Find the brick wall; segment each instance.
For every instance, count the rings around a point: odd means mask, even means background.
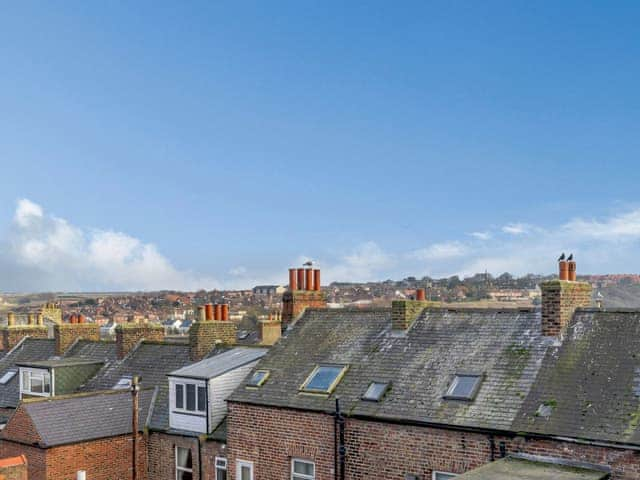
[[[193,480],[200,480],[199,471],[198,438],[173,435],[157,432],[150,432],[148,443],[148,478],[155,480],[175,480],[175,446],[191,449],[193,465]],[[202,440],[201,444],[203,461],[202,470],[204,480],[215,480],[215,457],[226,457],[226,449],[225,445],[214,441]]]
[[[421,479],[430,479],[434,470],[455,473],[463,473],[491,461],[490,435],[415,426],[398,425],[347,418],[346,429],[347,456],[346,461],[346,479],[359,480],[378,478],[388,480],[403,480],[408,473],[416,474]],[[233,466],[238,459],[254,462],[256,480],[286,479],[290,473],[290,458],[295,457],[306,458],[316,462],[317,480],[333,480],[334,453],[333,418],[329,415],[230,403],[228,422],[228,449],[230,478],[234,478]],[[499,457],[499,444],[504,441],[507,453],[525,453],[543,456],[550,456],[591,463],[611,465],[613,480],[630,480],[640,478],[640,453],[629,450],[585,445],[559,441],[496,436],[494,456]]]
[[[118,358],[122,359],[132,350],[139,341],[143,339],[149,341],[164,341],[164,329],[161,325],[152,324],[128,323],[126,324],[121,324],[116,327],[116,338]]]
[[[13,348],[23,338],[27,336],[35,338],[48,338],[48,329],[46,326],[30,325],[16,325],[12,326],[9,326],[2,328],[2,343],[3,349],[6,353]]]
[[[0,459],[0,480],[28,480],[27,458],[23,455],[15,457]]]
[[[82,324],[66,324],[54,325],[54,334],[56,350],[56,355],[63,355],[70,346],[78,339],[96,341],[100,341],[100,325],[89,323],[84,323]]]
[[[259,322],[261,345],[272,346],[280,339],[282,331],[282,324],[280,320],[264,320]]]
[[[392,303],[392,326],[394,330],[404,330],[408,329],[426,307],[435,304],[432,302],[426,301],[404,300],[394,300]]]
[[[46,476],[42,480],[75,480],[77,470],[85,470],[87,474],[87,479],[94,480],[132,479],[131,453],[132,443],[130,434],[87,442],[56,447],[47,450],[46,459]],[[138,480],[147,480],[147,443],[144,435],[139,434]],[[30,480],[38,480],[40,479],[30,477]]]
[[[323,291],[294,290],[296,291],[288,291],[283,294],[282,324],[284,328],[293,321],[307,308],[326,308],[327,306],[326,297]]]
[[[23,454],[27,457],[28,462],[29,480],[75,480],[77,470],[86,470],[88,479],[97,480],[130,479],[132,475],[131,454],[131,435],[126,435],[45,449],[10,441],[4,439],[0,441],[0,457],[11,456]],[[147,480],[147,450],[144,435],[140,434],[138,464],[139,480]]]
[[[46,451],[33,446],[10,442],[1,439],[0,444],[0,457],[7,457],[23,455],[27,458],[27,468],[29,480],[45,480],[46,464]]]
[[[192,324],[189,334],[190,358],[194,361],[200,360],[206,356],[217,343],[232,345],[236,343],[237,339],[237,325],[230,321],[200,321]]]
[[[541,283],[542,334],[546,336],[559,336],[569,322],[576,308],[590,306],[591,302],[592,287],[589,283],[554,280]]]
[[[333,418],[329,415],[301,412],[272,408],[265,408],[229,402],[227,449],[229,461],[229,478],[235,479],[235,465],[238,460],[254,461],[254,470],[255,480],[273,480],[290,478],[290,466],[291,458],[301,458],[314,461],[316,465],[316,480],[333,480],[334,456]]]

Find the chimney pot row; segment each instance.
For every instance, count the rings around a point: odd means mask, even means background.
[[[304,268],[294,269],[296,268],[289,268],[289,290],[292,291],[298,290],[315,291],[320,291],[321,287],[320,273],[320,269]]]

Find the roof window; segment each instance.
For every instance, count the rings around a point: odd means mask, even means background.
[[[389,388],[390,384],[389,382],[378,382],[372,381],[362,397],[362,400],[370,401],[379,402],[385,394]]]
[[[247,387],[259,387],[263,385],[268,378],[271,373],[267,370],[257,370],[251,377],[247,383]]]
[[[17,373],[17,369],[9,369],[0,379],[0,384],[4,385],[5,384],[9,382]]]
[[[348,367],[344,365],[317,365],[301,387],[301,391],[312,393],[320,393],[329,394],[333,391],[344,375]]]
[[[120,378],[117,383],[113,386],[113,389],[129,389],[132,385],[132,376],[127,375]]]
[[[450,386],[445,395],[445,399],[464,400],[473,400],[475,397],[479,388],[482,377],[479,375],[457,374]]]

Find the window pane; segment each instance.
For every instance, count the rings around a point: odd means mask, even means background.
[[[370,385],[364,395],[363,398],[367,400],[372,400],[377,401],[381,399],[385,392],[388,386],[388,383],[382,383],[374,382],[370,384]]]
[[[477,385],[480,380],[480,376],[463,375],[459,375],[461,376],[456,376],[449,390],[448,395],[456,397],[471,398]]]
[[[438,472],[436,472],[435,475],[435,480],[447,480],[452,479],[458,475],[453,474]]]
[[[177,459],[177,466],[182,468],[191,469],[192,467],[192,459],[191,450],[187,448],[177,447],[176,451]]]
[[[216,471],[216,480],[227,480],[227,473],[226,469],[217,468]]]
[[[260,386],[267,375],[267,371],[261,370],[260,371],[256,371],[252,376],[248,383],[249,386],[253,386],[255,387]]]
[[[196,411],[196,386],[193,384],[186,384],[186,409],[192,411]]]
[[[306,389],[324,391],[328,391],[330,387],[343,369],[342,367],[324,366],[320,366],[304,388]]]
[[[29,391],[30,387],[30,372],[26,371],[24,371],[23,374],[23,382],[22,387],[23,391]]]
[[[34,393],[42,393],[43,391],[43,385],[42,378],[39,376],[32,376],[31,379],[31,386],[30,391]]]
[[[193,475],[191,472],[179,471],[177,473],[177,479],[180,480],[191,480],[193,479]]]
[[[51,391],[50,376],[49,374],[45,374],[44,379],[44,392],[46,393],[50,393]]]
[[[294,460],[294,473],[299,474],[310,476],[314,476],[314,464],[312,463]]]
[[[175,391],[176,399],[175,397],[175,402],[176,408],[180,408],[180,409],[184,408],[184,386],[180,384],[176,384]]]
[[[246,466],[241,466],[241,479],[239,480],[252,480],[251,477],[251,471],[250,467]]]
[[[197,392],[198,394],[198,400],[197,398],[198,406],[198,411],[200,411],[204,412],[206,409],[206,391],[205,387],[198,386]]]

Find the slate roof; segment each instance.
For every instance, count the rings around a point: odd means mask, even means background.
[[[537,379],[514,424],[514,430],[561,436],[636,444],[640,444],[640,310],[607,310],[601,311],[584,309],[576,312],[569,325],[564,342],[548,351]]]
[[[603,480],[609,478],[609,472],[594,469],[533,460],[522,458],[507,457],[484,465],[457,477],[456,480]]]
[[[359,309],[308,309],[284,338],[270,350],[256,368],[270,370],[270,378],[258,389],[249,389],[242,385],[230,396],[230,401],[329,412],[334,411],[335,397],[341,398],[342,409],[353,415],[413,422],[508,430],[535,380],[542,359],[552,341],[540,336],[540,314],[533,311],[507,310],[456,310],[437,308],[426,308],[405,334],[397,335],[391,331],[391,309],[383,308]],[[300,394],[299,388],[318,363],[347,364],[349,368],[331,396]],[[443,396],[455,375],[461,373],[482,373],[484,380],[474,401],[444,400]],[[370,381],[392,381],[392,387],[381,402],[362,402],[361,398]]]
[[[20,342],[0,360],[0,378],[11,369],[17,369],[17,364],[48,359],[55,355],[55,340],[51,339],[40,339],[27,337]],[[16,408],[19,402],[19,375],[16,375],[5,384],[0,384],[0,407],[5,408]]]
[[[33,421],[34,426],[42,441],[40,445],[44,448],[131,433],[132,404],[131,393],[127,391],[79,395],[43,400],[24,402],[22,407]],[[141,390],[139,397],[139,426],[141,431],[145,426],[155,390]]]
[[[269,349],[263,348],[236,347],[193,364],[184,367],[170,373],[171,376],[194,378],[209,380],[221,375],[234,369],[253,362],[263,357]]]
[[[100,341],[78,340],[72,346],[64,355],[64,358],[74,357],[73,358],[101,361],[107,364],[117,361],[117,344],[113,341]]]
[[[128,354],[124,359],[112,363],[104,368],[81,389],[84,391],[109,390],[123,377],[137,375],[141,377],[140,384],[143,388],[167,384],[167,374],[191,363],[189,356],[189,345],[157,342],[147,342],[143,341]]]

